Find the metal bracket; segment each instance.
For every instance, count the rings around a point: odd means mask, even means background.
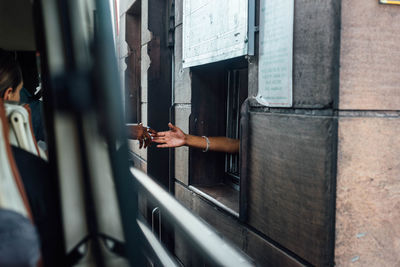
[[[159,230],[159,240],[161,243],[161,225],[162,227],[161,218],[161,209],[160,211],[159,207],[157,207],[152,210],[152,220],[151,218],[152,225],[152,231],[154,234],[154,216],[157,211],[158,211],[158,220],[159,224],[158,222]]]

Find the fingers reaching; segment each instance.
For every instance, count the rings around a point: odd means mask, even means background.
[[[147,132],[148,132],[152,134],[158,134],[156,133],[158,132],[153,129],[149,127],[147,128]]]
[[[145,131],[144,134],[144,148],[147,148],[150,144],[152,140],[151,136],[150,136],[149,132]]]
[[[160,144],[162,145],[157,145],[157,148],[168,148],[173,147],[167,144]]]
[[[137,139],[139,142],[139,149],[144,148],[146,148],[151,144],[152,140],[152,136],[157,136],[157,132],[153,129],[152,128],[143,126],[142,123],[139,123],[136,128],[137,133],[136,136],[138,136],[134,139]]]
[[[161,137],[154,137],[152,140],[153,142],[158,143],[166,143],[167,141],[165,138]]]
[[[154,135],[152,136],[159,137],[165,137],[168,132],[159,132]]]
[[[169,121],[168,126],[172,131],[176,131],[177,129],[177,127],[171,123]]]
[[[139,148],[140,150],[143,146],[143,139],[141,138],[139,138]]]
[[[185,145],[185,133],[180,129],[171,123],[168,123],[169,131],[158,132],[153,129],[149,127],[144,127],[139,123],[138,135],[137,139],[139,140],[139,148],[147,148],[153,142],[158,143],[157,147],[162,148],[166,148],[179,147]]]

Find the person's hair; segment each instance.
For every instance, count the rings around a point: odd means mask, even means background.
[[[5,92],[7,88],[12,88],[13,92],[15,91],[18,86],[22,81],[22,73],[20,67],[18,63],[14,57],[13,53],[0,49],[0,98],[3,98]]]

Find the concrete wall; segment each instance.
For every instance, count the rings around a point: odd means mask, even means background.
[[[175,37],[174,58],[175,62],[174,77],[175,76],[173,97],[175,106],[175,124],[185,132],[189,133],[189,118],[191,111],[191,81],[189,68],[182,69],[182,8],[183,0],[175,0]],[[187,185],[189,184],[188,178],[189,174],[189,149],[186,147],[183,147],[175,149],[175,179],[176,179]]]
[[[342,0],[342,21],[340,67],[339,123],[338,161],[336,213],[336,229],[335,262],[337,266],[400,266],[400,120],[400,50],[398,49],[400,41],[400,6],[380,5],[374,0]]]
[[[141,32],[141,84],[141,122],[145,125],[147,125],[147,70],[150,65],[150,59],[147,53],[147,46],[151,39],[151,32],[148,31],[148,0],[141,0],[141,27],[142,27]],[[128,46],[126,42],[126,13],[133,4],[140,0],[120,0],[119,5],[120,27],[119,38],[117,41],[117,48],[119,56],[118,60],[121,82],[122,86],[125,87],[125,71],[127,67],[125,60],[128,54]],[[147,168],[147,149],[139,149],[139,141],[130,140],[129,145],[134,157],[135,166],[145,171]],[[124,87],[121,92],[125,92]]]

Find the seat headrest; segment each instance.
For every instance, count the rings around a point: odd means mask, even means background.
[[[6,115],[8,119],[10,126],[9,139],[11,145],[21,148],[35,155],[47,160],[47,156],[39,147],[36,141],[33,130],[32,121],[31,110],[28,104],[24,104],[24,105],[6,102],[5,105]]]
[[[32,215],[25,189],[15,162],[9,142],[9,129],[3,101],[0,98],[0,207],[6,209],[15,211],[29,218],[33,221]]]

